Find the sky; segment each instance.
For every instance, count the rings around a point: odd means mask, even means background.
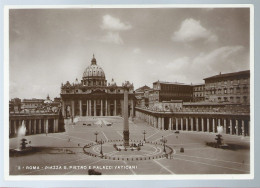
[[[91,64],[91,60],[94,53],[98,65],[103,68],[108,82],[113,78],[118,85],[127,80],[134,84],[135,89],[145,85],[152,87],[152,83],[158,80],[163,81],[191,84],[204,83],[204,78],[218,74],[250,69],[250,53],[249,49],[250,43],[250,10],[245,8],[116,8],[107,9],[103,8],[84,8],[80,9],[13,9],[9,11],[9,88],[10,98],[46,98],[49,93],[51,98],[60,97],[60,88],[62,83],[75,82],[76,77],[81,80],[85,69]]]

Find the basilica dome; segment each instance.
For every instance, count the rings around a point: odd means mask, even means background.
[[[83,74],[83,78],[98,77],[105,78],[105,74],[102,68],[98,65],[97,66],[96,60],[94,56],[94,54],[91,62],[91,66],[90,64],[85,70]]]
[[[93,54],[93,57],[91,61],[91,65],[88,66],[85,70],[83,74],[83,77],[82,82],[84,86],[106,86],[107,84],[107,82],[105,78],[105,74],[102,68],[98,65],[97,64],[96,60]]]

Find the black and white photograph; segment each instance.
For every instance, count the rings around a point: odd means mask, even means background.
[[[253,137],[254,121],[252,117],[254,81],[252,77],[254,70],[252,55],[252,7],[248,5],[232,6],[93,6],[61,7],[57,6],[47,7],[9,7],[6,12],[8,41],[8,51],[9,123],[6,127],[7,139],[7,176],[13,179],[32,177],[36,178],[61,176],[65,179],[80,177],[87,179],[99,177],[136,179],[143,176],[147,178],[191,179],[195,177],[219,179],[251,179],[254,174],[254,159]]]

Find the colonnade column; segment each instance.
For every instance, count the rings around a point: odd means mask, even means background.
[[[132,98],[131,103],[131,116],[134,117],[134,100]]]
[[[199,131],[199,128],[198,117],[196,117],[196,131]]]
[[[96,100],[94,100],[94,116],[96,116]]]
[[[79,106],[80,116],[82,116],[82,100],[79,100]]]
[[[226,119],[222,120],[224,121],[224,133],[227,134],[227,128],[226,123]]]
[[[215,119],[213,117],[212,122],[213,131],[211,132],[215,133]]]
[[[247,135],[244,133],[246,133],[245,128],[245,123],[243,119],[241,123],[242,125],[242,135],[245,136]]]
[[[232,136],[233,132],[233,128],[232,125],[233,127],[232,123],[232,119],[230,119],[230,127],[229,125],[230,129],[230,133]]]
[[[201,121],[201,126],[202,132],[206,131],[204,129],[204,118],[202,116]]]
[[[191,131],[195,130],[193,128],[193,116],[191,119]]]
[[[114,116],[118,115],[117,114],[117,110],[116,112],[117,103],[115,99],[114,101]]]
[[[41,131],[41,119],[39,119],[39,124],[38,122],[39,129],[39,133],[43,133]]]
[[[180,121],[181,119],[181,129],[183,132],[183,118],[181,117]]]
[[[55,123],[56,131],[54,132],[58,132],[59,131],[58,128],[58,119],[55,119]]]
[[[101,98],[101,111],[100,116],[103,116],[103,100]]]
[[[31,120],[29,120],[29,130],[28,131],[30,135],[31,133]]]
[[[189,120],[187,116],[186,118],[186,131],[190,130],[188,128],[188,120]]]
[[[175,120],[176,124],[176,130],[178,130],[178,118],[176,116]]]
[[[236,131],[236,135],[239,135],[239,127],[238,120],[235,120]]]
[[[158,129],[161,129],[161,118],[159,116],[158,121]]]
[[[34,119],[34,134],[36,134],[37,133],[36,128],[36,119]]]
[[[164,130],[164,117],[162,117],[162,124],[161,129]]]
[[[71,116],[74,117],[75,115],[75,111],[74,100],[71,100],[71,109],[72,107],[71,114],[72,112]]]
[[[209,125],[209,118],[207,118],[207,132],[210,132]]]
[[[168,130],[172,130],[172,118],[169,118],[169,123]]]
[[[155,128],[158,128],[158,120],[156,116],[155,119]]]

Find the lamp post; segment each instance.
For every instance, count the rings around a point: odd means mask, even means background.
[[[100,134],[96,131],[94,134],[96,135],[96,139],[95,142],[97,142],[97,135]]]
[[[143,131],[144,137],[144,143],[146,141],[145,137],[146,131],[145,130]]]
[[[102,138],[100,142],[101,146],[101,149],[100,153],[103,158],[102,144],[103,140],[102,142]]]
[[[166,152],[165,143],[167,143],[167,140],[162,136],[161,142],[164,144],[164,148],[163,152],[167,153]]]

